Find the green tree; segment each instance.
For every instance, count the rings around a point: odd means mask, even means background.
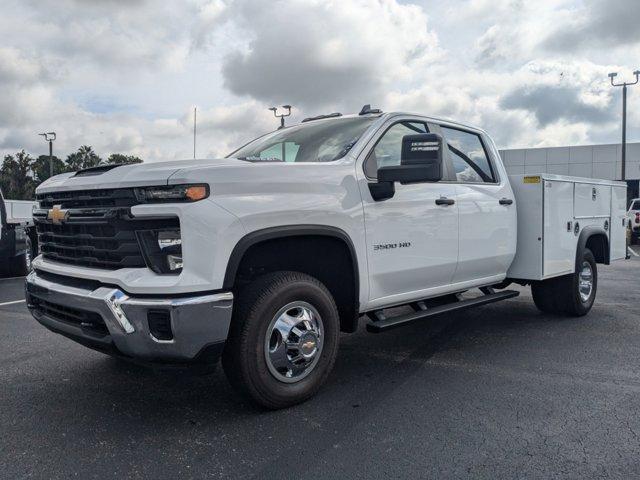
[[[66,163],[69,171],[77,171],[98,166],[102,163],[102,159],[94,152],[92,146],[83,145],[75,152],[67,156]]]
[[[9,199],[24,200],[30,200],[34,199],[36,183],[33,178],[32,167],[34,159],[23,150],[13,155],[6,155],[0,169],[0,188],[2,189],[4,197]]]
[[[143,163],[142,159],[136,156],[132,155],[127,155],[116,153],[109,155],[107,162],[109,164],[136,164]]]
[[[46,180],[50,177],[49,156],[47,155],[41,155],[33,162],[32,169],[35,181],[39,184]],[[62,160],[55,156],[53,156],[53,174],[56,175],[67,171],[67,165]]]

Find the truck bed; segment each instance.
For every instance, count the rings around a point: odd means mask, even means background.
[[[626,258],[626,183],[620,182],[547,174],[513,175],[510,179],[516,200],[518,221],[518,235],[516,256],[508,272],[508,278],[528,280],[542,280],[573,273],[575,268],[576,251],[581,232],[588,227],[602,230],[609,239],[609,257],[611,261]]]
[[[4,200],[7,217],[6,222],[10,224],[33,224],[33,220],[32,211],[37,202],[18,200]]]

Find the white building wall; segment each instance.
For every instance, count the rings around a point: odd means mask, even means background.
[[[509,174],[525,174],[548,173],[615,180],[621,179],[621,144],[608,144],[606,145],[578,146],[500,150],[503,161]],[[627,155],[626,176],[627,180],[640,180],[640,143],[629,143],[627,147]]]

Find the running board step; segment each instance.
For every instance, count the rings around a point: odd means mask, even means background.
[[[450,303],[418,311],[408,314],[395,317],[383,318],[370,321],[366,324],[367,331],[374,333],[379,333],[406,325],[418,320],[433,317],[445,313],[452,312],[496,302],[519,296],[519,292],[514,290],[508,290],[494,293],[492,292],[479,297]]]

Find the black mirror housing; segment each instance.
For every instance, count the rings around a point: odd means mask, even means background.
[[[443,139],[441,135],[434,133],[424,133],[420,134],[415,134],[405,135],[402,140],[401,165],[413,165],[417,164],[426,165],[437,164],[441,167],[442,161]]]

